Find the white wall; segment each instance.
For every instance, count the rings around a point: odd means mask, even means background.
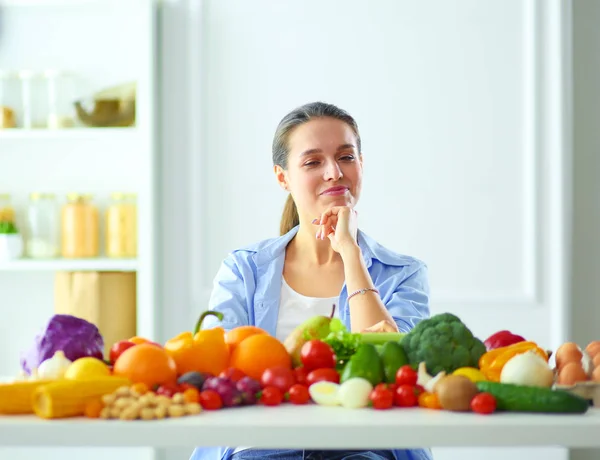
[[[600,338],[600,284],[598,280],[600,273],[600,134],[599,126],[600,118],[600,3],[596,0],[574,0],[573,5],[573,86],[574,196],[573,263],[571,300],[572,312],[572,338],[582,345]],[[571,460],[596,460],[600,458],[600,450],[575,449],[572,453]]]
[[[276,234],[283,197],[271,174],[270,143],[276,124],[286,111],[309,100],[324,99],[344,106],[359,119],[365,146],[365,194],[361,203],[361,226],[386,245],[426,260],[431,267],[433,312],[449,309],[463,317],[481,337],[506,326],[550,346],[564,339],[565,232],[569,224],[563,219],[565,185],[562,128],[562,76],[560,15],[556,2],[480,1],[381,1],[376,4],[355,0],[339,8],[332,2],[284,2],[221,0],[188,3],[202,6],[200,25],[191,22],[195,14],[172,11],[173,27],[191,27],[187,34],[178,29],[176,35],[182,43],[167,59],[168,97],[191,102],[183,113],[174,101],[167,102],[175,118],[168,122],[181,134],[168,134],[177,147],[165,150],[164,202],[178,207],[170,212],[174,222],[191,225],[191,231],[165,246],[165,299],[170,329],[178,322],[188,326],[204,307],[220,260],[234,247]],[[561,449],[436,449],[437,459],[479,459],[484,453],[497,458],[563,458]],[[186,319],[179,302],[191,302]],[[256,220],[258,211],[267,218]]]

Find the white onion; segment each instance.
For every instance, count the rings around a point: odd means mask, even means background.
[[[373,387],[369,381],[363,378],[357,377],[349,379],[340,385],[338,396],[341,405],[346,408],[361,408],[366,407],[369,403],[369,397]]]
[[[533,351],[528,351],[514,356],[503,366],[500,377],[500,382],[521,385],[543,387],[552,387],[554,379],[554,373],[548,364],[543,358]]]

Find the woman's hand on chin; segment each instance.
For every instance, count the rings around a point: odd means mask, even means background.
[[[357,242],[357,213],[354,209],[347,206],[337,206],[329,209],[313,220],[313,224],[318,227],[315,238],[323,240],[329,238],[333,250],[341,254],[344,249],[358,247]]]

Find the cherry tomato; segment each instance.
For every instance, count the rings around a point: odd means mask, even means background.
[[[335,369],[329,368],[322,368],[311,371],[307,376],[307,382],[308,386],[320,381],[327,381],[335,383],[340,383],[340,378],[339,374]]]
[[[111,348],[109,354],[109,360],[111,364],[114,364],[119,356],[126,350],[136,345],[136,344],[127,340],[123,340],[115,343]]]
[[[308,372],[302,365],[301,367],[295,368],[293,372],[294,372],[295,381],[298,383],[306,385],[307,383],[307,378]]]
[[[413,385],[402,384],[398,386],[395,393],[394,398],[395,405],[401,407],[413,407],[418,404],[418,400],[417,391]]]
[[[410,365],[404,365],[397,370],[396,377],[396,383],[398,386],[403,385],[412,385],[412,386],[416,385],[418,378],[417,372],[410,367]]]
[[[210,390],[205,390],[200,393],[199,397],[199,401],[202,407],[207,410],[216,410],[222,408],[222,400],[219,394],[214,390],[208,389]]]
[[[188,389],[190,389],[192,388],[197,390],[198,388],[195,387],[195,386],[188,383],[180,383],[182,384],[177,384],[178,388],[178,392],[180,392],[182,393]]]
[[[389,390],[394,394],[398,385],[395,383],[380,383],[375,386],[374,390],[381,389],[385,389]]]
[[[160,385],[156,391],[156,394],[166,396],[170,398],[171,397],[175,394],[181,391],[178,385],[174,384],[162,384],[164,385]]]
[[[423,386],[416,384],[414,386],[417,393],[417,396],[425,392],[425,390]]]
[[[389,389],[378,385],[370,394],[369,398],[374,409],[385,410],[383,409],[388,409],[393,406],[394,400],[394,393]]]
[[[261,376],[261,386],[264,388],[270,386],[277,387],[284,393],[288,391],[290,387],[296,383],[293,371],[288,368],[279,366],[266,369]]]
[[[332,348],[324,342],[315,339],[307,342],[302,346],[300,353],[300,357],[305,369],[309,372],[316,369],[325,368],[335,368],[336,364],[336,357]]]
[[[267,386],[262,390],[260,400],[261,403],[268,406],[276,406],[282,403],[284,398],[284,394],[278,387],[272,386]]]
[[[472,399],[470,404],[473,411],[480,414],[489,414],[493,413],[496,409],[496,401],[493,395],[483,392],[478,394]]]
[[[234,382],[238,382],[240,380],[244,377],[245,377],[245,374],[241,371],[239,369],[230,367],[222,371],[219,375],[219,377],[224,378],[226,378]]]
[[[289,401],[294,404],[298,405],[302,405],[307,403],[310,399],[310,395],[308,389],[305,385],[301,384],[294,384],[289,390],[288,395],[289,393]]]

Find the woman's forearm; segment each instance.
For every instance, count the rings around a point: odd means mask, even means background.
[[[349,299],[352,332],[360,332],[382,321],[387,321],[391,325],[397,329],[395,322],[389,313],[378,294],[372,291],[367,291],[363,294],[358,294]],[[340,251],[344,264],[345,278],[348,295],[356,291],[367,288],[374,288],[373,282],[364,262],[360,249],[357,245],[352,245]]]

